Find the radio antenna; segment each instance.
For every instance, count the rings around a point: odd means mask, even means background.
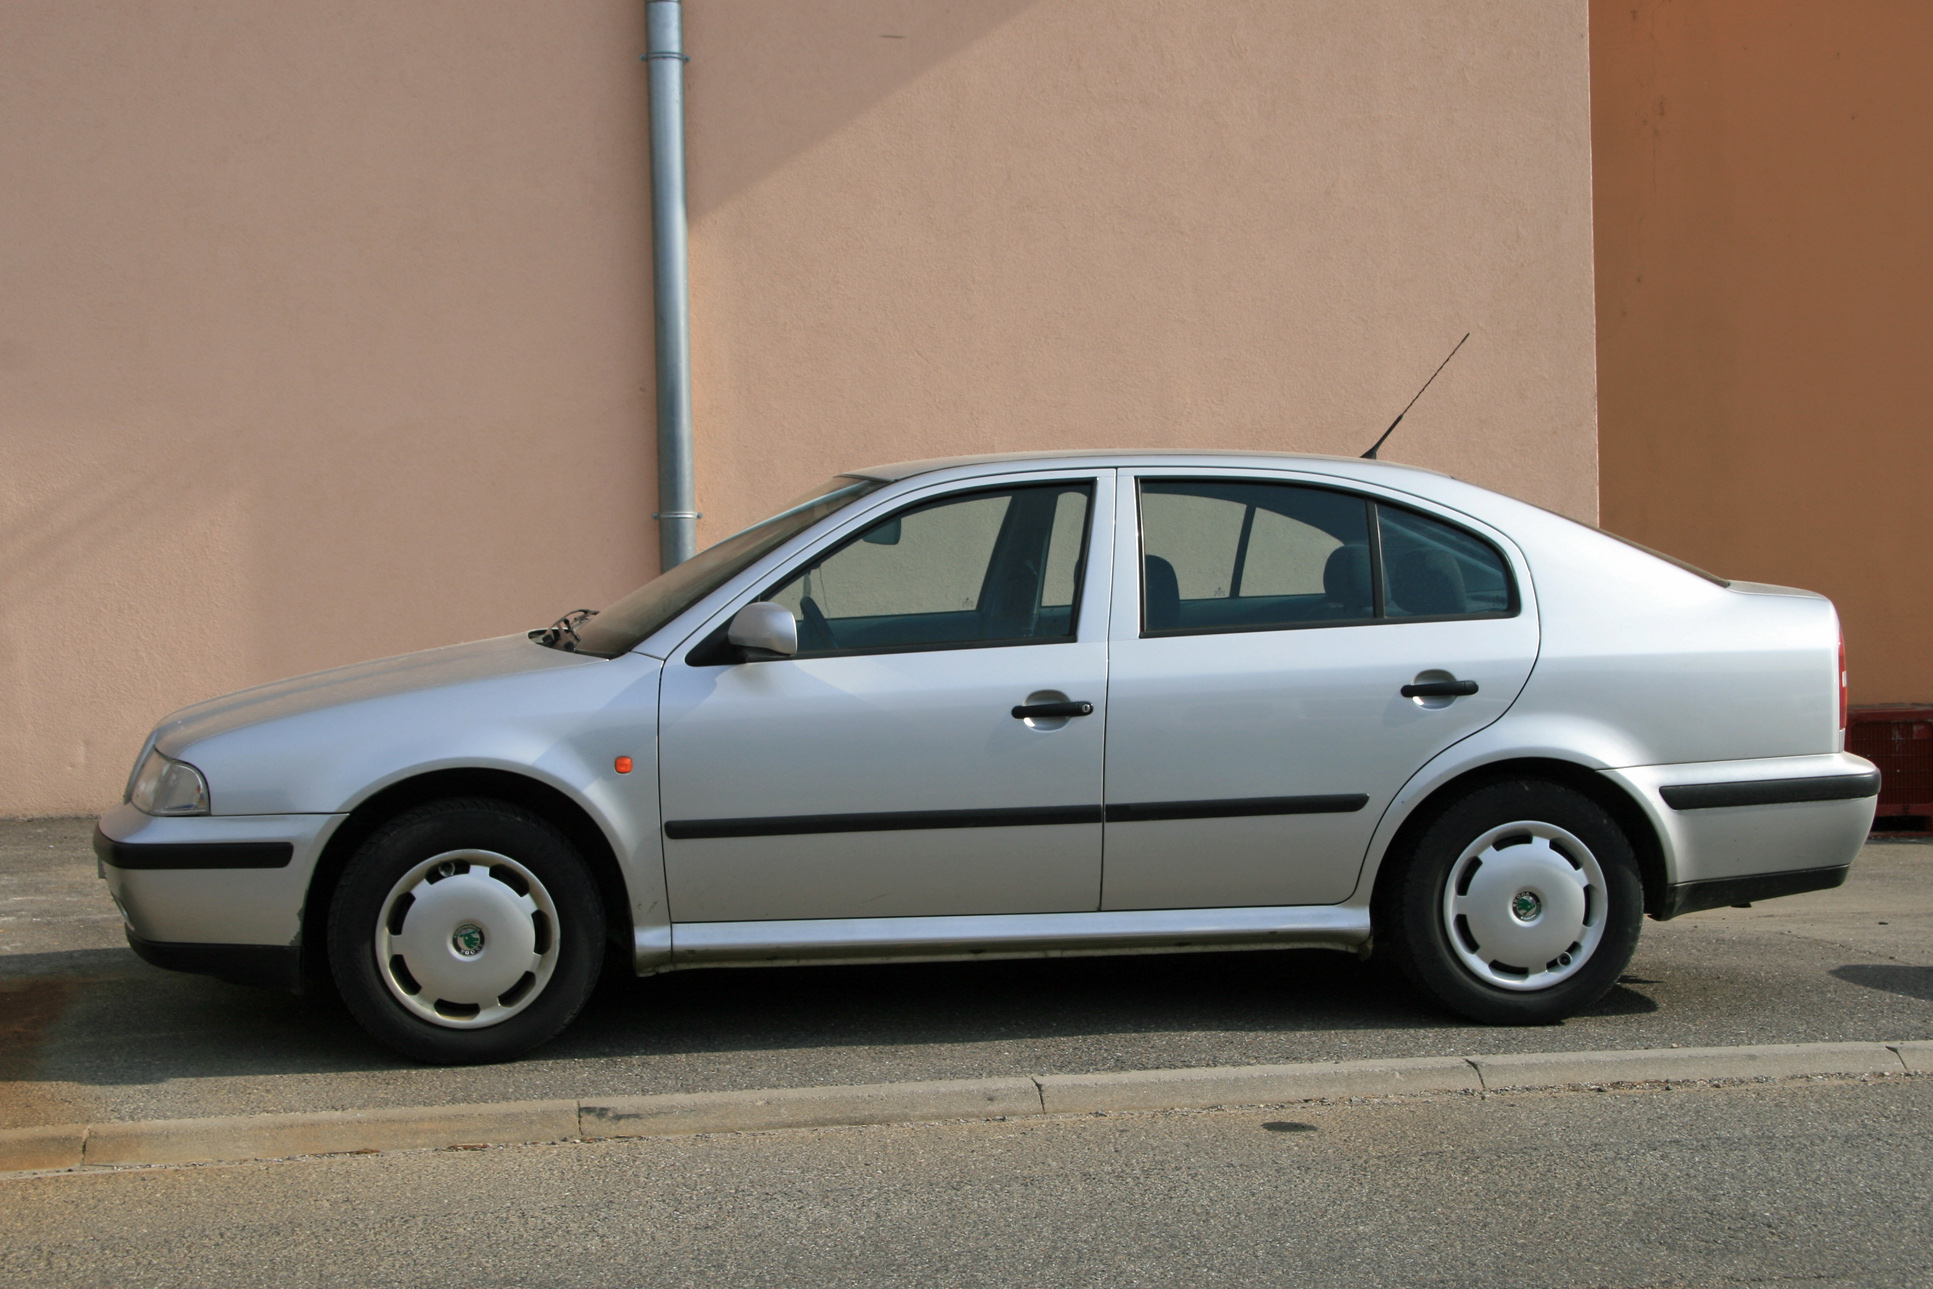
[[[1471,333],[1466,332],[1465,336],[1460,340],[1405,407],[1369,450],[1362,454],[1362,459],[1378,459],[1378,451],[1407,413],[1468,339]]]

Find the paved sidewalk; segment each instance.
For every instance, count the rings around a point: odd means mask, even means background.
[[[1933,846],[1889,843],[1867,847],[1847,888],[1647,925],[1626,982],[1591,1014],[1544,1029],[1496,1030],[1465,1024],[1426,1006],[1398,982],[1344,954],[1308,951],[889,967],[722,970],[607,982],[573,1030],[529,1059],[509,1065],[453,1070],[412,1066],[366,1040],[331,999],[298,999],[150,969],[126,950],[87,845],[91,821],[0,822],[0,1127],[921,1081],[1491,1053],[1933,1039]]]
[[[1932,1277],[1933,1078],[1876,1081],[1595,1093],[1482,1094],[1273,1110],[1108,1114],[1025,1120],[664,1138],[50,1175],[1,1183],[0,1286],[496,1285],[809,1286],[1457,1286],[1925,1286]]]
[[[792,1129],[1254,1106],[1301,1107],[1312,1103],[1535,1090],[1601,1090],[1636,1086],[1838,1080],[1885,1081],[1933,1074],[1933,1042],[1801,1044],[1428,1057],[1239,1067],[1212,1067],[728,1092],[688,1093],[98,1123],[0,1129],[0,1176],[91,1168],[281,1159],[322,1155]]]

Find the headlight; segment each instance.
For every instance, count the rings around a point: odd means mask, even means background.
[[[135,774],[128,800],[138,809],[151,815],[180,816],[209,814],[209,794],[205,779],[194,766],[165,756],[157,750],[150,752]]]

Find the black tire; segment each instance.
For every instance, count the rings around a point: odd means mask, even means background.
[[[1427,825],[1378,902],[1376,935],[1412,984],[1458,1014],[1487,1025],[1553,1024],[1596,1003],[1615,985],[1635,950],[1643,914],[1643,887],[1629,838],[1600,805],[1573,789],[1544,780],[1519,778],[1476,788]]]
[[[605,918],[594,880],[582,858],[561,832],[530,811],[494,799],[452,799],[417,807],[382,826],[356,851],[333,894],[328,921],[328,957],[344,1005],[371,1035],[407,1057],[434,1064],[483,1063],[513,1059],[555,1036],[576,1016],[596,985],[602,961]],[[495,977],[528,967],[507,987]]]

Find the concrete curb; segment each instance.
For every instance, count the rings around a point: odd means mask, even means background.
[[[0,1172],[57,1171],[85,1167],[226,1162],[299,1156],[800,1128],[1279,1104],[1333,1099],[1637,1084],[1933,1073],[1933,1042],[1788,1044],[1689,1049],[1653,1049],[1315,1063],[658,1095],[51,1126],[0,1130]]]
[[[600,1137],[635,1137],[802,1127],[861,1125],[1042,1114],[1040,1090],[1033,1079],[1019,1078],[802,1088],[726,1093],[669,1094],[584,1101],[580,1107],[582,1135]]]
[[[560,1140],[579,1135],[578,1103],[570,1099],[426,1108],[401,1108],[98,1124],[89,1126],[81,1162],[91,1165],[167,1164],[287,1157],[300,1155],[440,1148],[461,1145],[514,1144]]]
[[[1910,1068],[1894,1047],[1876,1043],[1820,1043],[1550,1054],[1522,1054],[1471,1058],[1487,1089],[1554,1087],[1614,1083],[1808,1077],[1826,1075],[1851,1076],[1901,1072]],[[1933,1044],[1923,1044],[1933,1057]]]
[[[1899,1055],[1909,1072],[1920,1073],[1933,1073],[1933,1042],[1925,1041],[1914,1041],[1892,1045]]]
[[[82,1164],[87,1125],[71,1124],[0,1130],[0,1171],[54,1170],[75,1168]]]
[[[1112,1111],[1199,1108],[1218,1105],[1259,1105],[1346,1097],[1478,1091],[1483,1087],[1475,1068],[1464,1058],[1413,1058],[1407,1059],[1048,1076],[1038,1079],[1046,1113],[1086,1113]]]

